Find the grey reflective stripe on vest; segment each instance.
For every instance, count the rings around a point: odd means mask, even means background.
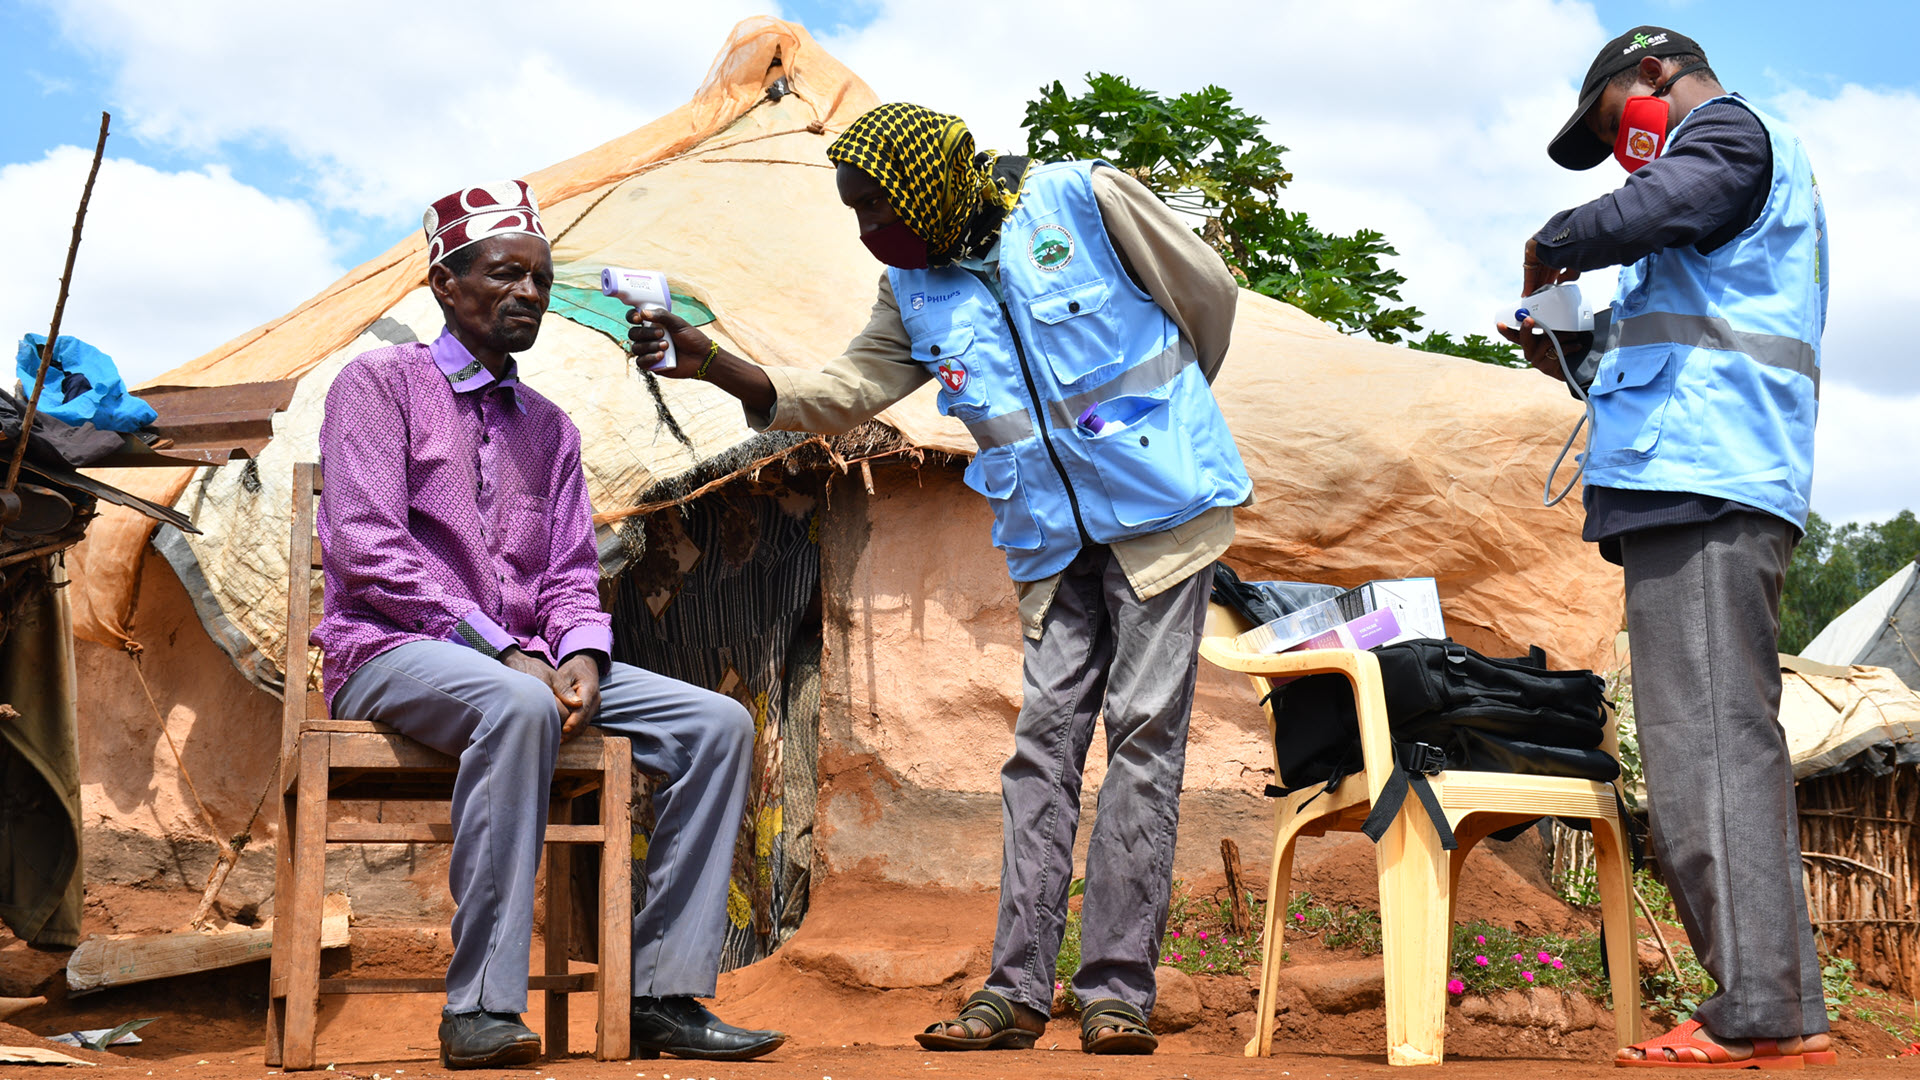
[[[1030,411],[1024,407],[1012,412],[966,424],[981,451],[1001,446],[1011,445],[1033,436],[1035,431]]]
[[[1198,360],[1187,341],[1183,339],[1159,354],[1130,368],[1102,385],[1049,404],[1048,411],[1052,426],[1062,428],[1071,427],[1087,408],[1117,397],[1147,393],[1164,385],[1180,374],[1187,365]]]
[[[1088,407],[1113,398],[1149,392],[1162,386],[1181,373],[1187,364],[1196,362],[1197,358],[1184,339],[1159,354],[1133,367],[1098,387],[1049,404],[1048,411],[1053,427],[1070,428]],[[1018,443],[1034,434],[1030,410],[1024,408],[966,425],[981,450]]]
[[[1616,323],[1610,333],[1609,348],[1666,343],[1742,353],[1762,364],[1800,373],[1813,381],[1817,397],[1820,377],[1815,350],[1811,344],[1792,337],[1735,330],[1724,318],[1651,311]]]

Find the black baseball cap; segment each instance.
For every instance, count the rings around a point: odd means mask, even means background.
[[[1611,156],[1612,148],[1603,143],[1586,128],[1582,120],[1600,97],[1610,79],[1632,67],[1646,56],[1660,57],[1695,55],[1706,59],[1704,51],[1690,38],[1662,27],[1640,26],[1614,39],[1602,48],[1585,77],[1576,109],[1549,144],[1549,155],[1556,163],[1569,170],[1586,170],[1599,164]]]

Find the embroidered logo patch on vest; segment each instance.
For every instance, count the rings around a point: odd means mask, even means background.
[[[1074,254],[1074,238],[1064,227],[1054,224],[1045,224],[1036,228],[1032,235],[1030,247],[1030,258],[1038,269],[1051,272],[1064,268],[1071,260]]]
[[[1636,127],[1629,131],[1626,150],[1628,155],[1638,160],[1651,162],[1655,158],[1658,148],[1658,138],[1651,132]]]
[[[960,393],[968,380],[969,374],[963,363],[950,359],[941,361],[937,368],[937,375],[949,392],[956,394]]]

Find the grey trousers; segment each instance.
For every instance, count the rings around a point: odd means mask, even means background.
[[[1100,545],[1084,549],[1064,573],[1039,640],[1025,640],[1024,702],[1016,723],[1014,751],[1002,771],[1004,848],[999,914],[988,988],[1044,1014],[1051,1011],[1057,956],[1064,933],[1084,766],[1098,715],[1105,714],[1108,772],[1100,790],[1082,900],[1081,965],[1071,985],[1081,1002],[1115,997],[1149,1014],[1155,998],[1155,971],[1167,919],[1186,739],[1212,574],[1204,571],[1146,601],[1138,600],[1110,549]]]
[[[341,717],[379,721],[460,760],[452,804],[454,833],[448,883],[457,908],[452,925],[454,954],[448,970],[448,1012],[525,1012],[534,894],[561,720],[558,704],[546,684],[461,645],[414,641],[379,655],[356,671],[335,697],[334,712]],[[634,915],[632,985],[635,996],[712,995],[716,987],[733,851],[746,794],[755,730],[749,713],[731,698],[618,662],[601,682],[602,706],[595,725],[632,739],[635,764],[664,780],[654,795],[657,823],[646,858],[646,902]]]
[[[1654,847],[1688,936],[1720,988],[1695,1014],[1710,1032],[1730,1038],[1787,1037],[1829,1030],[1805,894],[1791,763],[1778,715],[1782,689],[1777,650],[1779,596],[1794,542],[1790,525],[1767,514],[1739,512],[1709,523],[1632,532],[1622,538],[1635,708],[1649,798]]]

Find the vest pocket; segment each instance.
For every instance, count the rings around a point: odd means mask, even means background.
[[[1205,494],[1194,445],[1186,428],[1175,422],[1169,398],[1136,395],[1105,403],[1099,408],[1118,407],[1132,415],[1123,428],[1094,435],[1077,424],[1071,429],[1104,488],[1115,520],[1131,532],[1163,523],[1194,506]],[[1109,541],[1122,538],[1095,536],[1096,540]]]
[[[1123,363],[1127,358],[1118,351],[1122,335],[1107,306],[1112,291],[1104,280],[1092,280],[1029,301],[1037,343],[1057,381],[1068,386],[1099,371]]]
[[[984,416],[988,401],[985,380],[971,369],[974,332],[970,324],[961,323],[949,325],[915,335],[910,346],[913,360],[934,374],[938,386],[937,407],[941,413],[969,421]]]
[[[1000,447],[979,452],[963,472],[963,481],[971,488],[986,497],[994,514],[992,537],[994,546],[1006,550],[1031,550],[1040,548],[1044,542],[1041,531],[1034,519],[1025,493],[1018,481],[1018,470],[1012,448]]]
[[[1676,348],[1668,344],[1650,347],[1620,349],[1602,361],[1589,392],[1594,410],[1594,425],[1586,465],[1590,469],[1605,469],[1637,464],[1654,456],[1673,388]]]

